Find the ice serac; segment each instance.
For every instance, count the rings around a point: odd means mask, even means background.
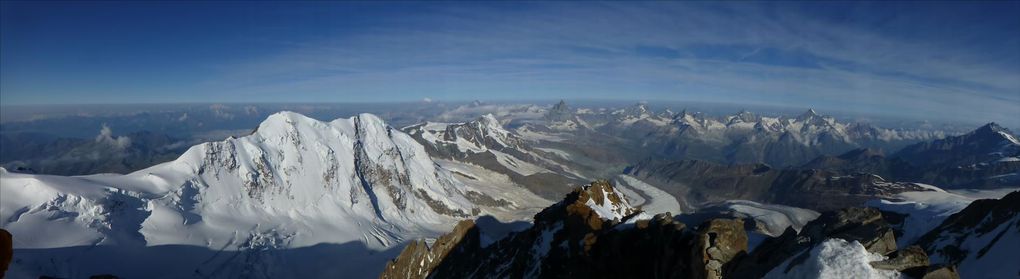
[[[478,214],[481,208],[466,198],[468,190],[445,169],[439,167],[417,141],[370,113],[324,123],[293,112],[281,112],[270,116],[249,135],[193,146],[176,160],[124,175],[99,175],[68,177],[0,172],[0,225],[19,237],[15,249],[42,249],[81,246],[140,247],[164,245],[182,245],[202,247],[211,251],[272,251],[276,249],[307,247],[324,243],[358,243],[367,249],[383,250],[410,238],[429,236],[448,229],[457,219]],[[68,261],[58,266],[49,265],[42,255],[38,258],[25,257],[11,268],[17,272],[53,271],[57,273],[27,274],[72,277],[89,276],[90,269]],[[194,266],[194,270],[222,270],[214,266]],[[126,268],[119,275],[140,277]]]

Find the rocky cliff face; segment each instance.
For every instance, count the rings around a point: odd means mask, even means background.
[[[415,242],[389,263],[381,278],[763,278],[798,277],[823,271],[827,274],[839,274],[841,268],[847,269],[845,274],[872,274],[881,278],[898,278],[902,276],[922,278],[959,278],[954,265],[935,264],[921,246],[898,247],[895,234],[882,212],[873,208],[847,208],[823,213],[819,218],[806,224],[799,233],[790,227],[781,236],[768,238],[755,247],[749,247],[745,224],[739,219],[710,219],[691,228],[667,213],[650,216],[627,206],[626,200],[615,192],[609,182],[599,181],[571,192],[560,202],[536,214],[533,227],[509,235],[488,245],[480,241],[483,229],[468,221],[463,222],[452,232],[429,245],[424,242]],[[833,255],[860,256],[843,261],[832,261]]]
[[[648,216],[629,206],[607,181],[597,181],[570,193],[560,202],[538,213],[531,228],[515,233],[484,247],[477,244],[478,229],[458,229],[447,239],[462,239],[457,248],[448,249],[436,242],[431,251],[439,253],[443,261],[424,267],[425,272],[410,274],[412,278],[568,278],[675,277],[689,275],[693,254],[689,253],[696,235],[667,214]],[[406,266],[418,266],[424,253],[414,253],[416,247],[406,250],[389,264],[381,278],[406,278],[409,274],[400,272]],[[730,242],[718,239],[706,240],[703,250],[711,250],[713,255],[720,255],[711,245]],[[737,225],[735,233],[743,233],[742,225]],[[709,262],[699,264],[703,270]]]

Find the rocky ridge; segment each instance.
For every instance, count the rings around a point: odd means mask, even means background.
[[[880,274],[895,275],[902,274],[918,278],[954,278],[955,266],[932,265],[926,252],[919,246],[897,247],[894,231],[879,210],[872,208],[849,208],[826,212],[806,225],[798,232],[789,227],[781,236],[769,238],[755,248],[749,247],[744,224],[740,219],[711,219],[691,228],[667,213],[651,216],[626,206],[625,199],[612,191],[612,185],[605,181],[598,181],[570,193],[563,200],[536,215],[533,227],[512,234],[487,246],[479,245],[480,229],[469,221],[462,222],[455,231],[439,239],[431,246],[414,244],[389,263],[380,278],[578,278],[761,278],[767,274],[791,272],[815,254],[809,252],[832,238],[863,246],[871,255],[870,267]],[[599,197],[610,204],[620,215],[599,214]]]

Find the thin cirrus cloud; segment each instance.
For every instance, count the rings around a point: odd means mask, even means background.
[[[986,121],[1015,122],[1020,111],[1020,24],[1011,14],[1020,10],[1020,3],[684,3],[655,2],[587,3],[379,4],[385,6],[411,5],[369,14],[352,29],[342,16],[323,21],[301,21],[299,12],[285,25],[272,27],[315,33],[322,36],[244,38],[252,45],[273,49],[237,59],[201,61],[211,72],[185,88],[194,95],[226,102],[238,97],[251,101],[415,101],[427,98],[436,100],[581,98],[675,100],[775,104],[922,117],[967,117]],[[345,10],[345,4],[332,4],[324,10]]]

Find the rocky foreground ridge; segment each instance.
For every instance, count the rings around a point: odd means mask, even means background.
[[[412,243],[396,258],[389,261],[381,278],[800,278],[807,269],[824,262],[826,250],[840,243],[847,247],[863,247],[860,252],[868,256],[858,269],[870,277],[959,278],[956,265],[988,251],[969,251],[958,244],[968,242],[968,238],[983,239],[989,233],[1005,242],[1016,238],[1020,233],[1015,227],[1020,205],[1020,192],[1014,192],[999,200],[981,200],[949,218],[915,245],[897,247],[896,237],[903,234],[895,224],[898,220],[894,214],[886,214],[875,208],[852,207],[826,212],[797,231],[790,227],[779,236],[769,238],[750,248],[748,231],[754,229],[739,218],[714,218],[699,224],[684,224],[668,213],[651,216],[629,206],[608,181],[596,181],[587,186],[577,188],[562,200],[537,214],[531,227],[492,241],[486,239],[485,229],[468,220],[460,222],[454,230],[431,243],[421,240]]]

